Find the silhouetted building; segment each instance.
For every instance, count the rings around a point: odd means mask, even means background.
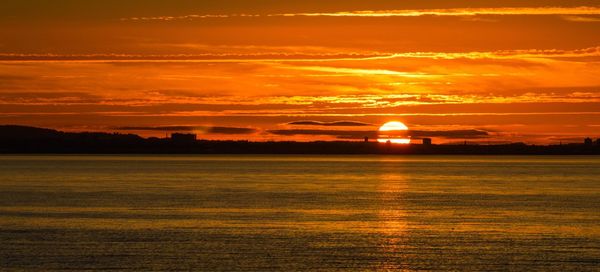
[[[430,138],[423,138],[422,140],[422,144],[425,145],[432,145],[432,139]]]
[[[600,146],[600,138],[598,138],[595,142],[596,147],[597,146]]]
[[[196,141],[198,135],[194,134],[175,133],[172,133],[171,136],[171,140],[175,142],[192,142]]]
[[[584,142],[585,146],[592,146],[593,144],[593,140],[590,138],[585,138]]]

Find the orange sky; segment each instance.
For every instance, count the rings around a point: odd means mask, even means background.
[[[85,130],[131,132],[146,135],[163,135],[170,131],[193,131],[208,139],[291,140],[358,139],[371,134],[385,121],[402,120],[413,131],[413,137],[434,137],[436,142],[464,141],[550,143],[580,141],[584,136],[600,137],[600,7],[596,1],[452,1],[223,1],[77,1],[9,1],[0,2],[0,123],[40,126],[72,131]]]

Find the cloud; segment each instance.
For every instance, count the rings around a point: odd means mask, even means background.
[[[467,138],[471,139],[478,138],[486,138],[490,135],[487,131],[479,130],[460,130],[438,131],[432,131],[414,130],[410,130],[408,134],[412,137],[418,138],[431,137],[440,137],[450,139],[463,139]]]
[[[429,78],[438,76],[440,75],[433,75],[422,73],[409,72],[399,71],[380,69],[367,69],[345,68],[334,67],[316,66],[301,66],[297,67],[294,66],[286,68],[290,69],[295,69],[299,70],[320,72],[331,73],[343,74],[347,75],[370,76],[376,75],[385,76],[394,76],[410,78]]]
[[[203,19],[218,18],[243,17],[259,17],[262,15],[244,14],[207,14],[201,15],[191,14],[193,15],[171,16],[161,16],[141,17],[137,17],[121,18],[120,21],[166,21],[187,20]]]
[[[306,120],[304,121],[296,121],[288,123],[288,125],[298,125],[319,126],[372,126],[373,124],[355,121],[341,121],[327,122],[323,122],[310,120]]]
[[[327,130],[305,129],[283,129],[281,130],[270,130],[266,131],[275,135],[285,136],[306,135],[334,136],[340,138],[357,138],[355,139],[366,137],[364,136],[371,137],[377,137],[377,131],[368,131],[346,130]]]
[[[568,16],[566,15],[561,17],[566,21],[577,22],[583,22],[587,23],[600,22],[600,18],[596,17],[582,16],[578,16],[570,15]]]
[[[216,126],[212,127],[198,126],[170,126],[148,127],[127,126],[125,127],[116,127],[113,129],[123,131],[153,131],[176,132],[176,131],[183,132],[199,132],[203,134],[225,134],[230,135],[251,134],[256,132],[256,130],[251,128],[224,127]]]
[[[186,21],[206,19],[222,18],[253,17],[257,18],[262,17],[409,17],[432,16],[448,16],[461,17],[491,15],[497,16],[510,15],[600,15],[600,7],[581,6],[577,7],[501,7],[479,8],[462,8],[440,9],[416,9],[394,10],[372,10],[350,11],[324,12],[302,13],[262,14],[196,14],[177,16],[132,17],[126,18],[121,18],[121,21],[132,21],[136,22],[153,21]]]
[[[305,129],[284,129],[282,130],[268,130],[268,132],[275,135],[284,136],[310,135],[321,136],[333,136],[342,139],[361,139],[364,137],[376,138],[378,134],[378,131],[368,130],[327,130]],[[437,137],[449,139],[473,139],[486,138],[490,136],[488,132],[480,130],[459,130],[437,131],[414,130],[410,130],[406,133],[411,137],[416,138]]]
[[[117,127],[113,128],[116,130],[129,131],[193,131],[197,129],[199,127],[189,126],[171,126],[149,127],[144,127],[130,126],[126,126],[124,127]]]
[[[234,49],[229,53],[211,53],[189,54],[145,54],[141,55],[137,54],[26,54],[0,53],[0,61],[10,63],[17,63],[22,62],[26,63],[33,62],[62,63],[110,63],[114,64],[125,63],[143,64],[144,63],[196,63],[264,63],[284,61],[287,62],[316,62],[339,61],[370,60],[385,59],[397,56],[389,53],[373,52],[359,53],[355,52],[341,53],[323,53],[305,52],[301,51],[297,52],[283,52],[274,47],[272,51],[268,52],[252,53],[238,52]]]
[[[315,13],[295,13],[271,15],[272,16],[281,16],[292,17],[297,16],[320,17],[407,17],[430,16],[468,16],[491,15],[596,15],[600,14],[600,7],[592,7],[583,6],[579,7],[514,7],[492,8],[466,8],[444,9],[427,9],[405,10],[376,10],[354,11],[337,12]]]
[[[56,92],[32,92],[28,91],[18,92],[12,91],[4,92],[2,84],[0,84],[0,103],[5,109],[10,107],[10,105],[15,106],[19,105],[23,106],[46,105],[46,106],[53,105],[67,106],[68,105],[87,105],[99,103],[103,101],[102,97],[93,94],[82,92],[54,91]]]
[[[600,57],[600,45],[576,50],[546,49],[502,50],[490,51],[454,52],[363,52],[333,53],[317,53],[295,52],[286,53],[274,47],[272,52],[252,53],[215,53],[193,54],[26,54],[0,53],[0,62],[5,64],[16,63],[42,62],[53,63],[132,63],[136,64],[171,63],[259,63],[263,64],[276,62],[293,63],[313,62],[318,63],[337,61],[372,61],[407,58],[416,59],[449,60],[461,59],[465,60],[488,59],[496,60],[501,59],[570,58]],[[297,70],[353,74],[361,74],[423,78],[439,76],[434,74],[406,72],[382,69],[364,69],[322,66],[294,66],[289,65],[277,67]],[[26,79],[19,76],[2,74],[7,79]],[[582,20],[584,19],[572,17],[573,20]]]
[[[228,134],[232,135],[245,134],[251,134],[256,132],[256,130],[251,128],[246,128],[226,127],[212,127],[208,129],[208,133],[215,134]]]

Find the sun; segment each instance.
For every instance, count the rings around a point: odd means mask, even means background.
[[[388,122],[379,128],[379,131],[383,132],[384,131],[404,131],[408,130],[408,127],[404,124],[401,122],[395,121],[391,121],[393,122]]]
[[[405,144],[409,144],[411,140],[408,134],[408,127],[401,122],[396,121],[392,121],[386,123],[379,128],[378,142],[383,143]]]

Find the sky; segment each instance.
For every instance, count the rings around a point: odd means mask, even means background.
[[[596,1],[435,1],[371,1],[245,0],[219,1],[147,0],[141,1],[5,0],[0,3],[0,124],[29,125],[71,131],[98,131],[132,133],[148,136],[163,136],[171,132],[195,132],[199,138],[267,141],[358,140],[365,136],[377,137],[377,128],[387,121],[400,121],[408,125],[412,139],[431,137],[437,144],[467,141],[486,143],[522,142],[540,144],[580,142],[586,137],[600,138],[600,4]]]

